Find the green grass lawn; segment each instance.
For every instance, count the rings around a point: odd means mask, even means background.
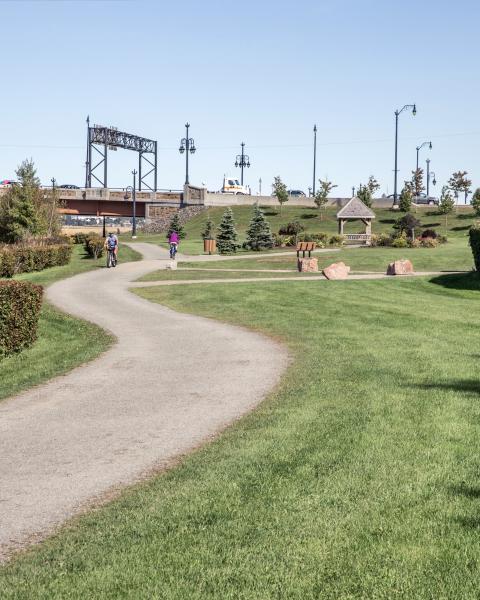
[[[44,301],[39,322],[38,339],[32,347],[0,361],[0,400],[66,372],[77,366],[94,358],[109,347],[113,340],[112,336],[93,324],[67,315]],[[100,268],[104,266],[103,258],[96,261],[86,258],[81,246],[74,246],[73,256],[69,264],[61,267],[54,267],[38,272],[19,275],[16,279],[29,281],[46,286],[60,279],[95,268]],[[136,260],[140,258],[139,254],[127,247],[122,247],[122,261]]]
[[[473,260],[467,237],[450,238],[449,243],[433,248],[416,248],[398,249],[386,247],[373,247],[349,248],[314,254],[318,258],[319,271],[333,262],[343,261],[352,268],[352,272],[364,271],[385,272],[389,262],[403,258],[411,259],[416,271],[469,270],[473,269]],[[221,271],[216,274],[210,270],[225,269],[276,269],[281,270],[290,269],[294,275],[296,267],[296,255],[293,251],[291,256],[278,256],[271,254],[264,256],[251,256],[230,261],[221,260],[201,263],[179,261],[179,271],[163,270],[155,271],[144,276],[139,280],[144,281],[187,279],[205,279],[222,277],[226,278],[243,277],[264,277],[276,276],[272,273],[257,273],[245,274],[240,271],[236,273]],[[203,274],[199,271],[187,270],[188,269],[206,269]],[[308,276],[308,273],[298,273],[299,277]],[[279,273],[280,277],[286,273]]]
[[[263,331],[288,345],[294,361],[278,387],[258,409],[238,422],[215,441],[184,459],[178,467],[126,492],[109,505],[79,519],[52,538],[0,571],[2,599],[64,600],[86,598],[263,600],[364,599],[477,599],[480,576],[480,486],[478,460],[480,453],[480,387],[478,378],[479,282],[475,274],[434,278],[333,282],[316,286],[301,282],[147,288],[136,293],[181,311],[192,312]]]
[[[281,214],[279,208],[269,207],[264,207],[264,212],[273,232],[277,232],[281,225],[296,220],[300,221],[309,233],[325,232],[331,235],[337,233],[336,208],[330,207],[326,209],[321,220],[316,209],[301,207],[288,207],[288,203],[284,206]],[[436,213],[435,207],[422,207],[413,212],[421,222],[423,229],[432,228],[443,234],[447,231],[448,237],[462,237],[467,233],[469,228],[477,219],[470,207],[459,207],[455,214],[448,216],[448,228],[445,230],[445,217]],[[224,211],[224,207],[212,208],[190,219],[184,227],[187,235],[180,245],[180,251],[185,254],[203,254],[203,242],[201,236],[208,214],[218,227]],[[398,211],[374,208],[376,218],[373,224],[373,233],[391,232],[393,224],[403,214]],[[245,233],[251,219],[253,208],[246,206],[232,207],[240,242],[244,241]],[[138,234],[138,240],[160,243],[166,247],[165,233],[153,235]],[[346,233],[354,233],[363,231],[363,224],[356,222],[346,225]],[[129,238],[129,234],[124,234],[125,241]]]

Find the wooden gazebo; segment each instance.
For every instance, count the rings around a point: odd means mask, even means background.
[[[351,198],[345,206],[337,213],[338,229],[338,233],[342,235],[346,235],[347,241],[354,242],[360,242],[369,245],[370,243],[372,231],[372,220],[375,219],[375,213],[368,207],[356,196]],[[344,234],[344,226],[347,221],[361,220],[365,225],[365,232],[360,234]]]

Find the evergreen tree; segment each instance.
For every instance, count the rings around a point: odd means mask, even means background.
[[[40,189],[40,181],[36,175],[36,171],[32,160],[24,160],[16,171],[19,183],[12,186],[2,198],[0,205],[0,240],[9,243],[14,243],[43,232],[42,201]]]
[[[269,224],[265,218],[263,211],[259,207],[257,202],[254,205],[253,215],[246,233],[247,237],[244,247],[254,250],[259,250],[272,248],[274,244],[273,238]]]
[[[218,227],[217,242],[217,247],[220,254],[224,254],[235,253],[239,247],[237,241],[238,235],[235,226],[232,209],[228,207],[223,214],[222,219]]]
[[[367,207],[371,208],[372,206],[372,193],[368,185],[366,185],[360,184],[356,195]]]
[[[184,239],[186,236],[186,232],[185,232],[183,227],[180,222],[179,213],[175,212],[171,220],[167,234],[167,239],[173,231],[176,231],[179,237],[179,239]]]
[[[207,221],[205,224],[205,228],[201,235],[204,240],[207,239],[214,239],[214,233],[215,225],[210,216],[209,215]]]
[[[471,204],[477,217],[480,217],[480,188],[477,188],[473,195],[471,202]]]
[[[455,205],[455,200],[452,195],[448,186],[443,186],[439,203],[439,212],[445,215],[445,233],[448,225],[448,214],[454,211]]]
[[[411,185],[406,184],[402,190],[399,199],[399,205],[400,211],[407,213],[411,210],[412,202],[412,189]]]

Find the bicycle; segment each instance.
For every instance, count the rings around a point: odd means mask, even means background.
[[[171,243],[170,246],[170,259],[175,260],[175,256],[177,252],[177,244],[175,243]]]
[[[117,265],[117,259],[115,253],[115,249],[112,249],[108,248],[107,251],[107,268],[114,267]]]

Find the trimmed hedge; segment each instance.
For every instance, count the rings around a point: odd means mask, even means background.
[[[21,245],[13,244],[0,246],[0,277],[11,277],[17,274],[25,272],[39,271],[49,267],[65,265],[69,263],[72,253],[72,248],[71,244],[62,243],[46,244],[37,244],[33,243],[28,245]]]
[[[480,225],[477,224],[472,226],[469,231],[469,242],[471,247],[475,265],[476,271],[480,273]]]
[[[32,345],[37,337],[37,329],[42,300],[43,291],[42,287],[28,282],[9,281],[3,280],[0,284],[0,359],[11,354],[18,352]]]
[[[103,254],[105,243],[105,239],[97,234],[93,233],[95,234],[90,234],[85,238],[84,247],[89,256],[95,259],[100,258]]]

